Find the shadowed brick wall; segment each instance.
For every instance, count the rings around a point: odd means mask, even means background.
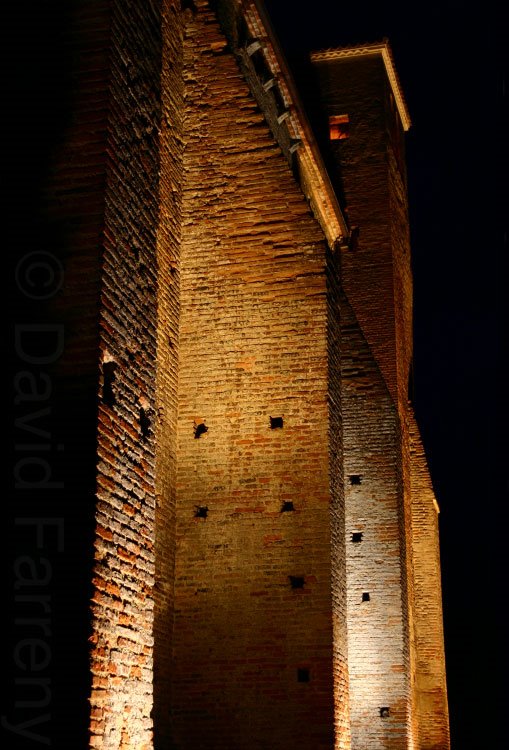
[[[162,107],[160,146],[160,200],[157,244],[158,294],[156,401],[156,471],[155,556],[154,621],[154,748],[170,748],[171,682],[175,533],[176,462],[179,294],[183,150],[184,83],[183,78],[183,16],[180,2],[168,0],[163,5],[162,29],[163,45],[161,87]]]
[[[404,166],[403,137],[398,113],[391,104],[392,97],[381,56],[371,55],[367,57],[314,62],[328,115],[349,114],[351,135],[345,140],[331,141],[331,148],[342,177],[350,225],[359,229],[356,251],[344,254],[342,268],[343,286],[395,403],[402,398],[406,404],[409,370],[412,349],[411,316],[411,281],[406,189]]]
[[[32,390],[40,397],[28,399],[29,413],[39,412],[15,438],[20,444],[30,442],[32,451],[42,444],[40,455],[52,470],[47,489],[19,491],[17,513],[57,520],[58,535],[52,526],[44,528],[44,553],[38,548],[36,560],[47,555],[52,566],[49,584],[35,590],[45,598],[16,612],[18,616],[44,625],[42,631],[48,638],[51,659],[48,668],[33,673],[47,683],[47,692],[31,688],[22,697],[35,707],[36,717],[25,712],[22,721],[37,719],[25,729],[42,743],[49,741],[53,747],[68,747],[70,737],[74,748],[88,748],[90,673],[88,646],[94,533],[101,262],[102,231],[104,226],[109,72],[110,15],[107,2],[77,2],[67,8],[45,8],[39,25],[37,13],[30,19],[41,36],[37,42],[40,56],[29,76],[40,88],[30,102],[30,115],[22,126],[29,128],[30,145],[25,149],[31,158],[25,178],[29,191],[39,190],[37,206],[24,203],[16,234],[26,243],[33,260],[50,263],[55,278],[42,277],[49,287],[48,300],[23,299],[16,322],[49,326],[53,332],[21,340],[29,353],[47,356],[51,364],[23,364],[20,391]],[[45,127],[51,127],[51,149],[47,170],[39,173]],[[10,735],[11,746],[26,746],[31,740],[20,732]],[[57,83],[46,78],[49,59]],[[27,629],[22,635],[40,635],[40,624],[35,631]],[[30,236],[29,231],[36,224],[37,236]],[[23,174],[21,151],[18,168]],[[26,669],[18,677],[30,677]]]
[[[326,248],[322,233],[254,101],[212,13],[200,2],[197,13],[188,12],[185,48],[186,117],[185,172],[183,210],[179,395],[173,713],[175,748],[243,748],[334,747],[333,629],[344,637],[344,586],[336,595],[334,624],[331,588],[331,472],[328,432],[340,426],[329,422]],[[335,667],[338,677],[338,724],[346,725],[346,655],[338,650]],[[334,531],[335,557],[342,559],[343,536]],[[339,514],[341,485],[333,481],[334,507]],[[348,747],[347,731],[343,731],[335,746]],[[282,419],[283,426],[271,426],[271,418]]]
[[[329,402],[329,442],[332,554],[333,644],[334,668],[334,688],[336,748],[351,748],[350,691],[348,669],[348,643],[345,619],[347,612],[347,590],[346,567],[347,553],[345,545],[346,513],[344,486],[344,466],[343,397],[341,363],[342,359],[341,308],[341,257],[339,253],[328,254],[328,306]]]
[[[412,547],[415,576],[415,606],[414,610],[416,653],[416,709],[419,721],[419,747],[423,750],[446,750],[449,746],[449,729],[444,647],[440,566],[440,554],[438,540],[438,510],[435,500],[424,451],[417,426],[413,416],[409,415],[409,426],[411,461],[412,535]]]

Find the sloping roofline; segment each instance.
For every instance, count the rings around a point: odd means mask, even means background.
[[[409,129],[411,125],[411,121],[401,85],[399,79],[395,66],[392,51],[388,39],[384,39],[382,42],[368,43],[369,44],[347,46],[316,51],[311,53],[310,58],[312,62],[316,62],[366,56],[380,54],[384,63],[388,79],[390,83],[402,124],[405,131]]]
[[[277,80],[279,89],[289,113],[287,121],[290,136],[302,143],[297,152],[297,157],[312,207],[332,249],[344,248],[348,242],[349,230],[330,180],[319,148],[308,120],[288,66],[265,8],[260,0],[246,0],[238,3],[253,37],[261,41],[267,62]]]

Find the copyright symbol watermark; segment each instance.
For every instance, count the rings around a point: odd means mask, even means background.
[[[24,295],[32,299],[43,300],[51,298],[61,289],[64,279],[64,270],[60,261],[51,253],[44,251],[34,251],[23,256],[16,266],[15,275],[17,286]]]

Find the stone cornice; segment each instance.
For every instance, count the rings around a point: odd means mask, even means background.
[[[390,83],[404,130],[407,131],[411,125],[411,121],[401,86],[394,63],[392,51],[387,38],[381,42],[337,48],[323,50],[312,52],[310,56],[312,62],[317,62],[342,59],[380,54],[384,63],[388,79]]]
[[[299,144],[296,156],[302,178],[302,186],[310,202],[312,208],[323,229],[331,248],[336,249],[347,246],[349,231],[330,180],[318,146],[305,112],[291,74],[263,5],[256,0],[246,0],[240,6],[252,37],[261,43],[266,61],[270,68],[288,112],[286,123],[290,137]]]

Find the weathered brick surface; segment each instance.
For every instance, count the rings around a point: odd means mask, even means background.
[[[406,174],[404,158],[404,134],[399,115],[396,108],[392,92],[386,86],[384,106],[386,119],[386,153],[388,177],[389,211],[389,231],[393,261],[394,325],[398,405],[401,415],[406,412],[408,397],[410,370],[413,353],[412,316],[413,284],[410,259],[410,242]]]
[[[400,532],[402,579],[402,609],[405,621],[405,632],[407,640],[409,703],[409,738],[416,744],[419,733],[419,716],[416,706],[417,701],[416,682],[415,606],[415,590],[414,585],[415,579],[413,549],[413,527],[411,473],[410,438],[408,430],[408,416],[412,411],[412,405],[407,401],[405,410],[401,401],[398,421],[400,441],[400,479],[402,487],[402,504],[400,516]]]
[[[174,743],[177,748],[271,748],[334,747],[333,630],[344,633],[344,581],[332,602],[331,587],[331,513],[335,513],[334,554],[340,560],[343,553],[340,484],[332,481],[332,512],[328,431],[339,428],[329,420],[326,255],[324,237],[253,99],[233,56],[228,53],[214,16],[200,4],[197,15],[188,14],[185,50],[186,113],[185,173],[183,211],[180,343],[174,656]],[[336,653],[338,705],[346,705],[344,634]],[[283,417],[283,428],[270,429],[270,417]],[[309,670],[309,682],[298,682],[298,670]],[[304,578],[304,588],[292,588],[291,577]],[[348,747],[348,737],[344,731],[335,746]],[[283,502],[293,501],[294,511],[282,512]],[[196,437],[195,428],[204,422],[207,431]],[[206,518],[196,516],[197,508],[207,508]],[[346,719],[336,716],[337,725],[346,725]]]
[[[416,686],[416,708],[419,724],[419,747],[423,750],[447,750],[450,745],[444,649],[439,547],[438,542],[438,511],[430,478],[425,455],[418,428],[413,417],[410,413],[408,420],[409,427],[411,462],[412,529],[412,551],[414,575],[415,603],[414,611],[416,660],[415,676]]]
[[[342,339],[341,326],[342,318],[340,266],[341,259],[339,254],[329,255],[328,272],[328,342],[329,364],[329,440],[332,558],[333,638],[335,725],[337,747],[351,748],[350,693],[348,674],[348,639],[345,618],[347,614],[347,567],[346,563],[347,555],[345,542],[346,526],[346,508],[344,487],[343,418],[343,392],[341,367],[342,355]]]
[[[171,606],[168,592],[172,561],[171,546],[166,548],[167,538],[172,538],[172,426],[175,422],[176,358],[167,339],[177,328],[178,289],[171,277],[171,266],[176,264],[180,214],[172,190],[179,177],[178,120],[175,111],[181,108],[181,84],[170,66],[178,57],[179,33],[173,3],[115,3],[111,10],[110,67],[106,202],[101,307],[101,401],[99,409],[96,562],[93,602],[91,746],[107,748],[142,748],[152,746],[153,725],[154,639],[161,657],[156,682],[157,689],[168,682],[168,640],[171,633]],[[156,703],[155,720],[164,713],[165,699]],[[154,589],[156,561],[160,572],[158,588]],[[155,535],[157,494],[157,519],[164,531]],[[161,64],[163,47],[167,56],[163,74]],[[165,97],[161,96],[161,74],[165,83]],[[168,617],[162,634],[161,616]],[[167,203],[161,212],[161,195]]]

